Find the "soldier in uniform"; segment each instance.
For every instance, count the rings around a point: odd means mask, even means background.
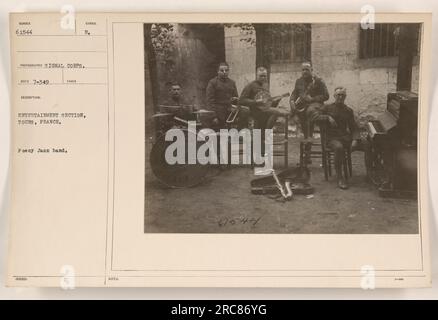
[[[281,110],[275,107],[279,103],[281,96],[271,100],[267,78],[267,69],[264,67],[258,67],[256,74],[256,79],[247,85],[246,85],[241,94],[239,101],[240,104],[249,107],[251,111],[251,114],[256,122],[256,127],[260,129],[272,129],[278,116],[283,114]],[[266,104],[270,104],[268,108]]]
[[[246,85],[242,92],[239,100],[239,104],[249,107],[251,115],[255,121],[254,129],[261,129],[261,138],[263,142],[265,138],[265,129],[272,129],[279,115],[283,114],[280,109],[276,108],[281,98],[279,97],[272,99],[270,95],[268,82],[267,71],[266,67],[258,67],[256,71],[256,80],[253,81]],[[262,143],[262,153],[264,153],[264,143]]]
[[[170,82],[168,90],[168,97],[164,100],[160,106],[160,111],[157,115],[161,113],[165,114],[169,113],[182,119],[186,121],[196,121],[196,116],[193,112],[194,107],[186,100],[183,94],[181,85],[177,82]],[[163,118],[158,118],[158,132],[161,133],[165,132],[173,126],[174,126],[175,122],[172,117],[165,117]]]
[[[225,61],[219,64],[217,72],[217,76],[210,80],[208,83],[206,91],[207,104],[210,110],[215,111],[215,116],[213,120],[213,126],[219,128],[226,128],[226,120],[231,110],[231,103],[237,101],[238,97],[238,93],[236,85],[234,81],[228,77],[229,71],[229,66]],[[238,127],[245,127],[245,120],[247,123],[247,117],[244,116],[243,112],[240,112],[240,116],[238,122]]]
[[[296,80],[294,89],[290,97],[291,115],[297,115],[304,135],[304,139],[312,138],[314,129],[314,117],[319,109],[323,106],[323,103],[329,99],[329,94],[326,86],[323,80],[317,77],[313,74],[312,65],[308,62],[304,62],[302,65],[302,76]],[[306,143],[306,151],[310,153],[311,147],[311,143]]]
[[[346,180],[343,176],[342,167],[342,161],[345,153],[345,149],[358,149],[360,142],[359,128],[355,120],[353,110],[344,103],[346,96],[346,89],[343,87],[336,87],[334,94],[335,102],[321,108],[315,117],[315,121],[325,121],[327,126],[326,132],[328,145],[334,153],[335,168],[337,179],[338,187],[342,189],[347,189],[348,187]]]
[[[164,105],[171,106],[181,106],[188,105],[183,95],[181,86],[180,84],[176,82],[172,82],[170,85],[169,90],[168,89],[169,94],[168,98],[164,101]]]

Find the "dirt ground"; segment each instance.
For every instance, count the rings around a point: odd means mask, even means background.
[[[309,166],[312,175],[310,182],[316,190],[312,198],[297,194],[290,202],[279,202],[264,195],[253,195],[250,191],[250,180],[256,177],[250,167],[234,166],[221,171],[214,169],[212,177],[199,186],[185,189],[170,189],[161,185],[146,165],[145,214],[145,232],[150,233],[261,233],[274,234],[281,233],[314,234],[404,234],[418,233],[418,205],[416,200],[382,198],[378,196],[377,188],[365,181],[365,170],[362,152],[356,152],[352,154],[353,176],[349,181],[350,188],[346,190],[338,189],[334,176],[325,181],[322,167],[317,159]],[[291,139],[289,164],[294,167],[298,162],[299,147],[297,139]],[[280,164],[282,159],[276,159]]]

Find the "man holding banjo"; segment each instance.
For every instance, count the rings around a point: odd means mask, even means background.
[[[252,115],[256,122],[256,127],[259,129],[272,129],[276,121],[277,117],[285,113],[277,107],[282,97],[289,96],[288,92],[282,96],[271,97],[269,89],[267,69],[264,67],[258,67],[256,71],[256,79],[247,85],[246,85],[241,94],[239,101],[241,105],[249,107]]]
[[[249,107],[251,115],[255,121],[254,129],[261,129],[261,138],[263,142],[265,139],[265,130],[273,128],[278,117],[285,113],[277,107],[281,99],[286,96],[289,96],[289,93],[279,96],[271,97],[269,89],[268,76],[268,72],[266,68],[261,66],[256,69],[256,80],[253,81],[246,85],[242,92],[239,100],[239,104],[244,106]],[[264,143],[262,143],[262,154],[264,154]]]

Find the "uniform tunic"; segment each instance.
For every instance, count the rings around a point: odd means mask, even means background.
[[[309,79],[301,77],[295,82],[295,86],[290,99],[295,102],[298,97],[304,98],[307,94],[312,98],[311,102],[315,102],[322,103],[329,99],[329,94],[326,86],[324,82],[319,77],[314,77],[314,82],[312,78]]]
[[[265,129],[267,122],[271,115],[271,113],[262,111],[258,108],[258,104],[255,99],[261,92],[269,96],[270,95],[267,83],[258,81],[259,80],[255,80],[246,85],[244,88],[239,99],[239,103],[250,108],[251,109],[251,113],[253,117],[256,121],[256,127],[260,129]]]
[[[216,116],[221,124],[224,124],[229,113],[231,108],[231,97],[238,97],[238,93],[236,85],[234,81],[228,78],[221,79],[217,76],[210,80],[207,86],[206,92],[207,104],[211,110],[216,112]]]
[[[329,100],[329,94],[326,86],[322,79],[318,78],[319,77],[305,78],[301,77],[295,82],[295,86],[293,91],[289,99],[294,102],[299,98],[301,98],[302,106],[296,106],[299,107],[305,107],[305,110],[297,114],[304,134],[305,138],[311,138],[313,135],[313,122],[319,108],[323,105],[324,101]],[[311,98],[311,101],[302,101],[308,94]]]
[[[327,130],[327,137],[328,141],[333,140],[339,140],[343,142],[350,142],[354,139],[355,140],[359,139],[359,129],[357,124],[354,118],[354,114],[352,109],[344,104],[340,104],[332,103],[321,108],[320,113],[317,120],[328,120],[328,116],[331,116],[336,121],[336,126],[330,126],[328,123]]]

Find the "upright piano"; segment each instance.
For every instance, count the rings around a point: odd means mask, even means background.
[[[379,195],[387,197],[417,198],[417,163],[418,95],[412,92],[402,91],[393,93],[389,93],[387,97],[387,108],[376,120],[372,120],[367,123],[367,146],[365,152],[365,161],[368,179],[378,187]]]

